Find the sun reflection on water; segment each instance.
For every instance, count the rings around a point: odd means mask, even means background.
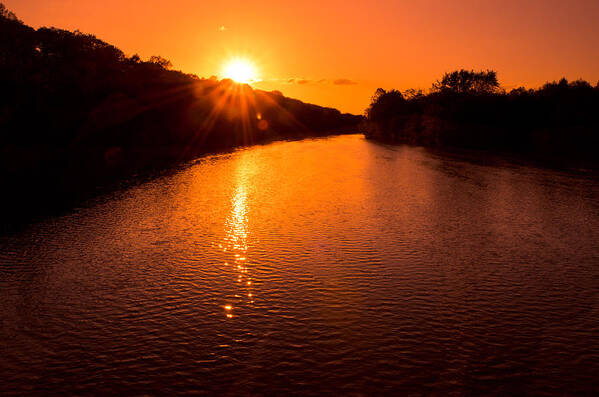
[[[236,294],[233,298],[237,299],[240,305],[243,301],[243,297],[247,297],[246,303],[253,304],[254,300],[253,282],[250,272],[250,262],[248,259],[248,238],[249,234],[248,225],[248,192],[251,186],[251,177],[254,172],[255,164],[246,156],[242,155],[239,160],[239,167],[237,171],[236,186],[231,199],[231,210],[225,224],[225,237],[219,247],[222,251],[231,253],[233,259],[232,268],[235,272],[235,278],[239,288],[242,289],[243,294]],[[233,318],[233,308],[230,304],[225,307],[225,313],[227,318]],[[224,264],[229,266],[229,260]]]
[[[227,233],[225,240],[230,249],[236,251],[234,255],[236,261],[245,260],[245,254],[247,251],[247,237],[248,233],[247,228],[247,191],[244,184],[239,184],[232,200],[232,210],[229,218],[227,221]]]

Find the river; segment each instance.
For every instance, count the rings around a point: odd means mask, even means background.
[[[484,157],[440,154],[418,147],[380,145],[355,134],[312,140],[273,143],[205,157],[140,183],[103,195],[68,213],[43,220],[0,240],[0,394],[132,394],[291,395],[298,394],[373,395],[518,395],[593,394],[599,390],[599,178],[584,172],[573,174]]]

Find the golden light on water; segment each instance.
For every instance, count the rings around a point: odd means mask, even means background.
[[[257,172],[259,167],[250,156],[241,155],[238,162],[237,177],[231,191],[229,215],[225,222],[225,235],[222,242],[217,245],[224,254],[228,250],[228,256],[232,258],[233,275],[238,283],[237,288],[239,292],[228,298],[228,301],[235,300],[235,308],[243,311],[244,302],[240,298],[245,297],[245,304],[254,304],[255,291],[251,273],[252,264],[248,254],[248,243],[249,233],[248,216],[249,210],[248,197],[252,190],[254,176]],[[224,305],[226,318],[233,318],[233,304]],[[240,93],[244,92],[242,87],[237,87]],[[228,260],[225,264],[229,264]]]
[[[238,83],[249,84],[258,81],[258,76],[256,68],[253,62],[245,58],[233,58],[224,63],[222,71],[222,77],[230,79]]]

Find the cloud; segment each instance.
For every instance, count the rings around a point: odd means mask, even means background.
[[[348,79],[342,78],[341,79],[337,79],[333,81],[333,84],[336,85],[354,85],[358,83],[356,82]]]
[[[327,79],[323,79],[315,80],[302,78],[292,77],[293,78],[281,79],[275,79],[272,81],[277,80],[282,81],[287,84],[293,84],[304,85],[311,84],[309,85],[319,84],[323,84],[346,85],[354,85],[359,83],[352,80],[343,78],[332,80]]]
[[[300,78],[289,78],[285,81],[289,84],[298,84],[302,85],[303,84],[308,84],[313,82],[312,80]]]

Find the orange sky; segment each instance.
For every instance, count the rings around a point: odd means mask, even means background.
[[[599,0],[419,0],[371,1],[331,0],[274,1],[222,0],[215,1],[185,0],[0,0],[27,24],[35,27],[52,26],[91,33],[130,54],[139,53],[143,59],[155,54],[170,59],[176,69],[206,77],[219,74],[226,59],[233,56],[244,56],[254,61],[263,81],[253,84],[258,88],[282,91],[285,95],[321,105],[336,107],[343,111],[362,113],[376,88],[428,88],[443,72],[458,68],[489,68],[497,70],[503,87],[523,86],[534,87],[563,76],[570,79],[583,78],[594,84],[599,80]]]

